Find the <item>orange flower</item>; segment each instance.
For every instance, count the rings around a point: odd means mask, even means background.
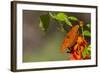
[[[84,49],[87,45],[87,43],[85,39],[81,36],[78,36],[77,42],[76,43],[73,48],[73,53],[72,51],[70,59],[73,60],[71,59],[76,60],[82,60],[82,53]]]

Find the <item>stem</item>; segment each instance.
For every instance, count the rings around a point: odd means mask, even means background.
[[[65,32],[64,27],[63,29],[63,25],[59,20],[58,23],[60,27],[61,28],[59,28],[61,32]]]
[[[82,26],[81,28],[83,37],[84,39],[84,31],[83,33],[84,30]]]

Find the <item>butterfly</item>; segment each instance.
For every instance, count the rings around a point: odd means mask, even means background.
[[[61,48],[60,49],[62,53],[66,53],[66,50],[70,48],[74,45],[77,40],[79,33],[78,34],[79,26],[80,25],[76,25],[71,28],[71,29],[66,35],[61,45]]]

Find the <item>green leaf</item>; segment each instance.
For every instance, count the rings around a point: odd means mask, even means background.
[[[65,21],[66,25],[72,26],[72,25],[68,18],[67,17]]]
[[[63,13],[60,13],[54,14],[50,12],[49,13],[49,14],[52,18],[57,20],[58,21],[65,22],[66,24],[67,25],[72,26],[71,22],[69,20],[67,15]]]
[[[89,28],[91,27],[91,24],[89,24],[85,25]]]
[[[92,52],[88,49],[91,48],[91,45],[89,45],[86,47],[85,48],[82,53],[82,57],[85,58],[87,56],[85,55],[90,55],[91,53]]]
[[[50,18],[48,14],[44,14],[46,15],[41,15],[40,18],[40,27],[43,31],[47,31],[47,30],[49,26]]]
[[[84,51],[82,53],[82,57],[85,58],[88,53],[89,55],[88,47],[85,47]]]
[[[63,13],[58,13],[55,18],[56,20],[65,22],[66,24],[67,25],[72,26],[71,22],[69,21],[68,16]]]
[[[83,31],[84,36],[86,36],[90,37],[91,35],[91,34],[88,30],[84,30],[86,31]]]
[[[61,21],[65,21],[65,20],[67,17],[68,16],[63,13],[58,13],[55,18],[57,20]]]
[[[74,21],[78,21],[78,19],[77,18],[73,16],[69,16],[68,19]]]
[[[56,28],[58,29],[58,30],[62,32],[66,32],[66,30],[61,26]]]
[[[49,15],[53,18],[55,18],[55,15],[53,13],[49,12]]]

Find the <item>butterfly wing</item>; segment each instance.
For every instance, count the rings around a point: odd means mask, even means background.
[[[67,52],[65,50],[68,48],[72,47],[75,43],[77,39],[78,35],[78,33],[79,25],[76,25],[71,28],[71,29],[66,35],[61,46],[61,52],[63,53]]]

